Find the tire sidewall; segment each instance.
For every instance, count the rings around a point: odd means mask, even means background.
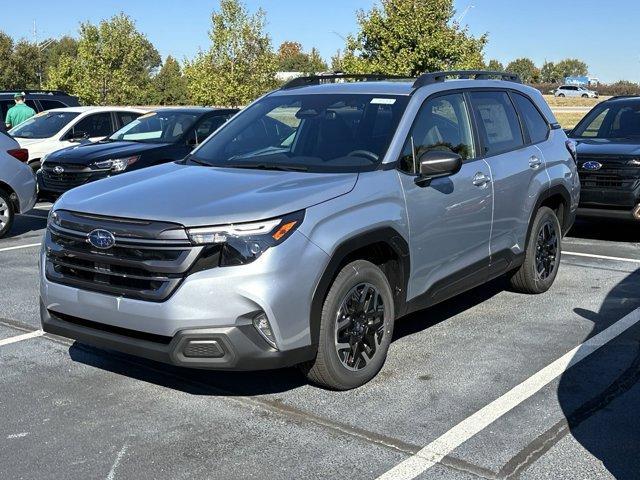
[[[359,260],[349,264],[340,271],[329,291],[323,305],[320,341],[325,364],[332,377],[344,388],[354,388],[363,384],[375,377],[384,364],[393,333],[394,321],[395,316],[392,292],[387,279],[382,270],[370,262]],[[361,283],[369,283],[376,287],[381,295],[385,306],[384,319],[385,332],[378,353],[372,361],[361,370],[353,371],[346,368],[340,360],[335,349],[335,323],[337,319],[337,313],[343,301],[352,288]]]
[[[543,207],[538,210],[532,227],[531,236],[528,247],[526,262],[527,274],[532,280],[536,290],[540,293],[547,291],[553,284],[558,273],[561,259],[562,247],[562,230],[558,218],[553,210],[547,207]],[[539,278],[536,271],[536,254],[537,240],[541,227],[549,220],[553,226],[558,239],[558,249],[554,268],[551,274],[545,279]]]
[[[8,193],[4,190],[0,190],[0,197],[8,206],[9,215],[9,219],[7,223],[4,228],[0,228],[0,238],[4,237],[11,229],[15,216],[14,206],[12,202]]]

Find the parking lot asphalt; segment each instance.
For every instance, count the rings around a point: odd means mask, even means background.
[[[640,421],[636,411],[640,401],[640,230],[637,225],[579,221],[564,242],[562,266],[552,290],[538,297],[512,293],[502,278],[430,309],[409,316],[397,324],[387,363],[376,379],[361,388],[347,392],[331,392],[309,385],[295,369],[250,373],[226,373],[180,369],[36,333],[39,328],[37,256],[49,206],[41,204],[27,216],[18,217],[11,237],[0,240],[0,419],[0,478],[224,478],[418,478],[422,479],[511,478],[637,478],[640,467]]]

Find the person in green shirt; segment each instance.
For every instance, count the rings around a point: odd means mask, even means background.
[[[35,110],[25,104],[25,93],[16,93],[14,96],[15,105],[7,111],[5,122],[7,129],[11,128],[18,125],[36,114]]]

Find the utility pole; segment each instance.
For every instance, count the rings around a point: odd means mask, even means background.
[[[33,40],[34,44],[37,49],[38,53],[38,57],[37,61],[38,69],[37,73],[38,79],[39,88],[42,89],[43,66],[42,63],[42,55],[43,51],[53,43],[57,39],[52,38],[41,43],[39,43],[38,38],[37,24],[35,18],[33,21]]]

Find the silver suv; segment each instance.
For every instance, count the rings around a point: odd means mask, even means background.
[[[351,389],[371,380],[383,366],[398,318],[442,301],[505,273],[516,290],[536,294],[549,290],[559,270],[562,237],[574,220],[580,189],[573,148],[538,91],[521,84],[513,74],[464,71],[426,74],[410,82],[376,76],[330,76],[297,78],[244,109],[183,160],[98,181],[65,193],[52,208],[41,258],[41,313],[43,330],[91,344],[181,366],[231,370],[255,370],[300,365],[311,381],[335,389]]]

